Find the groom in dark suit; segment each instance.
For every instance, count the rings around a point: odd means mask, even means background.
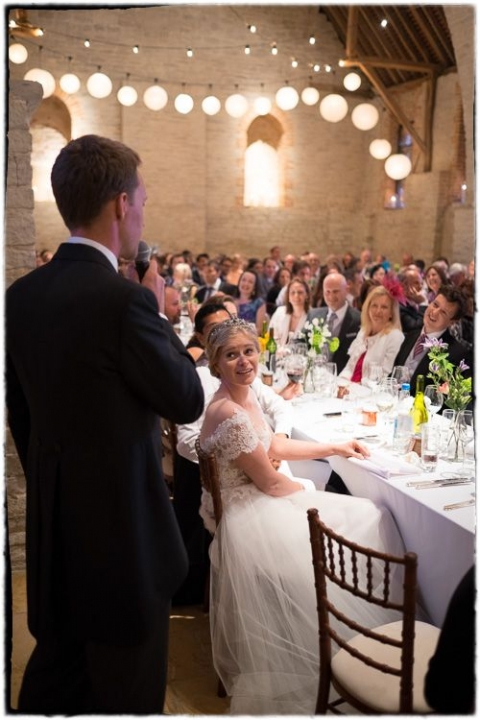
[[[426,307],[423,319],[423,326],[407,333],[394,362],[394,366],[407,366],[411,373],[410,382],[410,393],[415,396],[417,376],[422,374],[426,379],[429,372],[429,364],[428,349],[422,345],[427,338],[437,338],[448,345],[448,360],[457,366],[463,358],[470,369],[462,374],[466,377],[472,376],[473,364],[473,352],[456,340],[449,330],[452,324],[463,317],[466,313],[467,305],[466,299],[461,290],[452,285],[442,285],[432,302]]]
[[[6,293],[8,419],[27,481],[26,537],[28,626],[37,643],[26,669],[19,697],[19,712],[41,714],[161,714],[165,693],[170,600],[187,573],[186,555],[161,470],[159,416],[181,424],[196,420],[203,410],[203,391],[192,361],[163,316],[163,284],[153,260],[140,285],[118,275],[118,257],[134,260],[143,228],[143,209],[146,198],[138,154],[121,143],[91,135],[71,141],[60,153],[52,169],[52,186],[58,208],[71,235],[50,262],[16,281]]]
[[[348,350],[359,331],[361,315],[359,311],[349,305],[347,300],[348,288],[346,279],[342,274],[335,272],[326,275],[323,282],[323,296],[326,306],[310,310],[307,317],[310,322],[314,317],[323,318],[331,330],[333,336],[338,337],[340,343],[337,351],[332,354],[331,361],[336,363],[338,374],[343,370],[348,360]]]

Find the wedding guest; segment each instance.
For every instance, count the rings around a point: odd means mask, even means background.
[[[259,282],[259,293],[265,300],[269,290],[273,287],[274,282],[274,278],[277,271],[277,263],[270,257],[266,257],[263,261],[262,269],[258,276]]]
[[[235,253],[232,258],[232,263],[230,268],[226,274],[223,274],[223,278],[225,282],[238,286],[239,279],[244,271],[246,264],[245,260],[242,255]]]
[[[369,276],[372,281],[377,285],[381,285],[386,273],[383,263],[376,263],[370,268],[369,272]]]
[[[445,715],[475,715],[475,628],[476,624],[475,611],[476,599],[475,566],[472,566],[459,583],[450,601],[435,652],[429,663],[429,668],[425,679],[424,690],[426,700],[436,714]]]
[[[404,339],[404,335],[401,329],[398,300],[383,286],[372,287],[362,307],[360,331],[348,350],[349,360],[339,376],[351,382],[361,382],[364,370],[372,363],[380,364],[386,376],[392,371],[395,358]]]
[[[453,336],[450,331],[451,324],[464,317],[467,308],[466,299],[462,291],[452,285],[443,285],[439,290],[435,298],[427,307],[424,314],[423,326],[407,334],[399,349],[394,361],[394,366],[399,365],[407,366],[411,374],[410,385],[411,394],[415,394],[417,376],[420,374],[426,377],[429,372],[429,365],[428,350],[424,346],[425,339],[437,338],[448,346],[448,360],[457,366],[463,359],[470,369],[463,375],[467,377],[472,375],[473,359],[471,353],[460,343]]]
[[[441,286],[449,283],[448,277],[440,265],[431,264],[425,272],[425,280],[427,288],[427,300],[429,303],[433,300]]]
[[[422,291],[423,287],[422,280],[418,269],[414,266],[409,266],[403,271],[399,273],[397,277],[403,289],[404,295],[404,301],[400,306],[400,315],[402,330],[405,334],[423,325],[423,317],[426,307],[425,296]]]
[[[301,333],[307,319],[307,314],[310,308],[310,290],[308,285],[303,281],[298,278],[294,278],[287,286],[285,304],[277,308],[270,319],[269,328],[274,330],[274,337],[278,346],[286,345],[289,339],[290,334],[297,335]]]
[[[353,307],[358,309],[358,299],[363,281],[361,271],[354,267],[346,269],[344,274],[347,284],[347,302]]]
[[[182,306],[181,305],[181,297],[179,292],[174,286],[165,286],[165,306],[164,313],[171,325],[176,325],[180,323]]]
[[[343,370],[348,360],[348,350],[355,339],[360,329],[360,312],[348,304],[347,299],[348,286],[345,277],[339,273],[330,273],[323,279],[323,296],[326,303],[325,307],[310,310],[308,314],[309,323],[316,317],[324,320],[331,332],[333,337],[338,337],[340,343],[338,348],[331,356],[331,361],[336,363],[338,374]]]
[[[192,278],[195,284],[200,287],[204,285],[206,281],[205,279],[204,272],[206,266],[210,258],[208,253],[199,253],[195,259],[195,263],[192,264]]]
[[[266,312],[271,318],[277,307],[276,300],[283,287],[286,287],[292,278],[291,271],[285,267],[281,267],[274,276],[274,282],[272,287],[268,292],[266,298]]]
[[[455,262],[450,265],[449,270],[449,279],[454,285],[459,286],[467,278],[468,274],[467,268],[463,263]]]
[[[200,304],[208,300],[219,291],[222,292],[230,293],[235,290],[236,286],[222,281],[220,274],[220,265],[214,260],[209,260],[204,267],[203,271],[205,282],[201,287],[197,288],[195,296]]]
[[[51,262],[14,282],[8,290],[6,303],[7,335],[6,391],[9,423],[26,477],[27,507],[26,543],[28,627],[36,642],[24,673],[18,704],[21,715],[163,714],[166,679],[170,600],[188,570],[185,552],[161,469],[159,416],[177,422],[194,421],[203,410],[203,393],[193,362],[168,322],[162,318],[164,281],[158,274],[156,261],[152,259],[141,283],[127,281],[118,274],[118,257],[135,260],[143,229],[146,189],[139,170],[140,156],[124,144],[92,134],[69,141],[56,158],[50,175],[57,207],[71,236],[61,244]]]
[[[238,298],[236,299],[237,311],[239,317],[255,325],[259,335],[261,334],[263,322],[266,316],[266,305],[265,300],[261,297],[257,272],[251,270],[246,270],[241,276],[238,285]]]
[[[207,408],[200,438],[202,449],[216,455],[224,514],[210,546],[211,573],[210,610],[212,649],[215,668],[231,698],[230,713],[250,715],[313,714],[318,688],[318,628],[309,536],[305,513],[309,507],[318,507],[325,523],[354,542],[394,554],[401,553],[403,545],[392,517],[387,510],[366,499],[315,491],[312,483],[274,469],[268,457],[284,460],[324,458],[334,454],[362,459],[369,451],[356,441],[334,444],[303,441],[276,436],[266,422],[252,388],[258,369],[259,348],[257,334],[247,322],[237,319],[224,322],[212,329],[206,342],[211,373],[220,380],[220,385]],[[380,609],[366,611],[363,600],[349,601],[336,585],[330,590],[356,620],[367,620],[372,626],[397,619],[399,613]],[[205,522],[210,522],[212,509],[209,496],[203,495],[201,512]],[[400,592],[400,578],[392,577],[394,592]]]

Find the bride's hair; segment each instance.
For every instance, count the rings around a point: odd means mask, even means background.
[[[217,324],[213,327],[209,334],[206,342],[205,351],[208,359],[210,372],[215,377],[220,377],[216,367],[219,356],[226,343],[233,337],[241,333],[249,335],[258,353],[260,349],[257,332],[255,325],[237,317],[234,317]]]

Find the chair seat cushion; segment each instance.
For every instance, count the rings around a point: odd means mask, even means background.
[[[400,678],[371,668],[349,654],[346,650],[340,649],[332,659],[332,673],[350,695],[379,713],[392,714],[399,712],[399,696]],[[415,627],[414,661],[413,680],[413,702],[414,712],[422,714],[432,712],[424,697],[424,681],[430,659],[436,648],[440,630],[434,626],[417,620]],[[400,649],[383,644],[359,634],[347,643],[379,662],[400,668]],[[375,631],[395,639],[401,639],[402,621],[376,627]]]

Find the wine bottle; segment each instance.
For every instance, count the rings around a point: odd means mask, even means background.
[[[424,384],[425,380],[423,375],[418,375],[416,383],[416,392],[411,412],[413,421],[413,430],[414,434],[418,434],[421,432],[421,428],[423,424],[428,422],[428,414],[425,403],[424,394]]]
[[[274,338],[274,332],[272,327],[269,332],[269,337],[266,346],[266,364],[268,369],[273,373],[275,373],[276,367],[276,360],[277,344]]]

